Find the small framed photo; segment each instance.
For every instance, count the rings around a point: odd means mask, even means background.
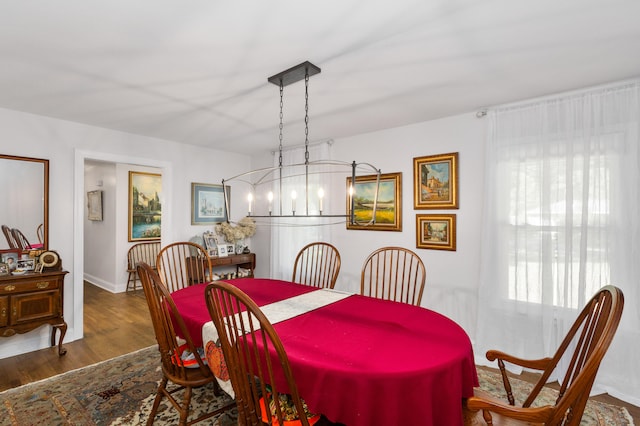
[[[42,263],[38,262],[35,266],[34,272],[39,273],[43,272],[44,266]]]
[[[0,276],[2,276],[9,275],[10,273],[9,265],[5,263],[1,262],[0,263]]]
[[[458,153],[452,153],[413,158],[414,188],[414,209],[458,209]]]
[[[17,262],[17,268],[20,269],[27,271],[33,271],[35,267],[35,259],[31,258],[29,259],[19,259]]]
[[[228,254],[227,249],[227,245],[223,244],[217,246],[218,256],[219,257],[226,257]]]
[[[8,265],[10,271],[15,270],[18,266],[18,261],[20,258],[20,250],[16,249],[11,249],[9,250],[3,250],[0,256],[0,262],[4,263]]]
[[[198,183],[191,183],[192,218],[191,225],[207,225],[227,221],[225,202],[225,196],[221,185]],[[225,185],[226,195],[226,201],[229,202],[230,198],[230,187]]]
[[[456,251],[456,214],[448,214],[420,215],[416,215],[416,248]]]
[[[236,254],[235,251],[235,245],[233,244],[228,244],[227,247],[227,254],[230,255]]]
[[[217,248],[218,243],[216,235],[213,233],[208,231],[203,234],[204,245],[206,250],[210,250],[214,248]]]
[[[103,221],[103,213],[102,192],[104,191],[98,190],[87,192],[88,220],[95,221]]]

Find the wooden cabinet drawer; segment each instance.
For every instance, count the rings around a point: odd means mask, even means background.
[[[54,278],[38,277],[36,276],[29,280],[25,280],[20,282],[2,282],[0,285],[0,294],[7,295],[23,292],[45,290],[59,289],[59,280]]]
[[[59,292],[55,289],[50,291],[33,292],[25,294],[13,296],[11,299],[11,321],[12,325],[17,325],[38,320],[60,316]]]

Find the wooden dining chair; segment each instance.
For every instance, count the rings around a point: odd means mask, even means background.
[[[151,266],[141,261],[137,267],[138,274],[142,283],[159,349],[163,376],[158,388],[157,393],[146,425],[152,425],[162,399],[167,398],[180,415],[179,424],[184,425],[191,424],[204,420],[231,408],[234,404],[214,410],[190,421],[188,419],[193,388],[201,387],[209,383],[214,383],[216,395],[220,395],[221,391],[211,371],[200,356],[185,325],[182,317],[177,309],[169,291]],[[170,380],[178,388],[167,389],[167,385]],[[174,394],[181,389],[183,393],[180,401]],[[175,328],[179,329],[183,338],[179,341]],[[184,359],[187,354],[191,354],[189,363]]]
[[[37,237],[40,244],[44,244],[44,224],[39,224],[36,230]]]
[[[314,425],[322,416],[309,414],[306,405],[300,396],[289,362],[288,356],[278,335],[272,325],[252,299],[236,287],[226,282],[218,281],[208,285],[205,291],[206,303],[219,337],[222,352],[234,393],[239,415],[238,425],[291,425],[298,424],[303,426]],[[286,380],[286,388],[280,388],[276,383],[276,375],[283,375]],[[299,417],[298,413],[308,413]],[[243,315],[234,315],[241,311]]]
[[[410,250],[399,247],[382,247],[370,254],[364,263],[361,274],[361,295],[396,301],[420,306],[426,279],[426,272],[423,262],[417,254]]]
[[[138,280],[137,267],[138,263],[143,262],[149,265],[152,269],[157,270],[156,265],[157,258],[160,248],[160,242],[156,241],[150,242],[143,242],[132,245],[127,252],[127,266],[128,278],[126,291],[132,290],[135,291],[138,289],[137,284]]]
[[[552,425],[579,425],[600,364],[614,336],[623,311],[624,299],[622,291],[615,286],[606,286],[596,293],[583,309],[552,358],[528,360],[509,355],[496,350],[489,350],[486,355],[490,361],[497,360],[502,376],[508,401],[501,401],[476,388],[474,397],[468,398],[465,404],[465,416],[467,425],[539,424]],[[541,372],[541,376],[521,406],[516,404],[505,368],[505,362]],[[571,359],[560,385],[559,395],[554,405],[531,407],[550,376],[557,366],[560,359],[571,355]]]
[[[184,288],[192,284],[208,282],[212,281],[212,269],[210,259],[206,251],[201,245],[191,242],[175,242],[164,247],[159,251],[156,262],[156,266],[160,277],[162,281],[171,292]]]
[[[13,235],[12,230],[9,226],[5,225],[1,225],[2,231],[7,241],[7,243],[10,249],[14,249],[19,248],[17,244]]]
[[[298,283],[320,288],[334,288],[341,266],[341,259],[338,251],[332,244],[321,242],[315,242],[307,245],[300,250],[295,259],[293,273],[292,281]]]
[[[18,249],[25,251],[32,249],[31,245],[24,234],[17,228],[13,228],[11,231],[12,233]]]

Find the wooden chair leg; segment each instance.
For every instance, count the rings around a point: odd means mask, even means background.
[[[190,402],[192,395],[192,388],[189,386],[185,386],[184,393],[182,405],[180,408],[180,415],[179,426],[186,426],[190,407]]]
[[[158,387],[156,396],[154,400],[153,406],[151,412],[147,421],[147,426],[152,426],[158,409],[166,388],[168,381],[168,377],[163,377],[159,386]]]

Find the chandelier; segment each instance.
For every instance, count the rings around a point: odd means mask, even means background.
[[[348,220],[351,224],[368,225],[375,223],[377,204],[377,196],[379,188],[381,171],[369,163],[359,163],[355,161],[344,161],[328,159],[309,160],[309,77],[320,73],[321,69],[308,61],[269,77],[268,82],[278,86],[280,95],[278,165],[248,171],[221,181],[223,188],[233,182],[242,182],[248,186],[247,203],[247,217],[267,220],[277,218],[328,218]],[[283,99],[284,87],[302,80],[305,82],[304,149],[304,161],[293,164],[283,164]],[[346,213],[332,213],[324,210],[324,201],[329,188],[325,184],[311,185],[310,176],[327,176],[333,174],[344,174],[351,177],[349,189],[345,187]],[[353,186],[357,176],[376,175],[375,191],[371,219],[365,222],[358,221],[354,212],[355,199]],[[284,189],[287,180],[293,183],[293,178],[300,184],[288,194],[284,194]],[[228,222],[230,215],[228,192],[223,190],[226,217]],[[290,204],[284,202],[285,195]]]

